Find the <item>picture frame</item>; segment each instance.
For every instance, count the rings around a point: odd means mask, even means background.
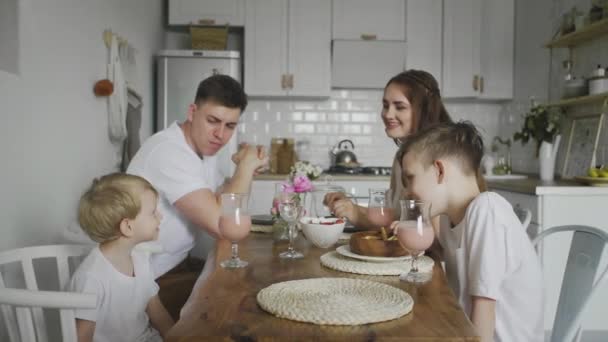
[[[578,116],[573,118],[569,129],[568,138],[561,177],[570,179],[576,176],[582,176],[586,175],[588,169],[595,166],[595,156],[598,146],[599,139],[602,132],[602,127],[604,123],[604,113]]]

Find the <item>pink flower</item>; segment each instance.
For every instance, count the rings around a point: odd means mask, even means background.
[[[296,193],[301,193],[311,191],[313,187],[312,183],[308,177],[300,175],[298,175],[293,178],[293,188]]]

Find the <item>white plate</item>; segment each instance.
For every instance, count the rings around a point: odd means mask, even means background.
[[[344,245],[337,247],[336,252],[344,256],[361,260],[376,262],[395,262],[400,261],[407,260],[411,258],[409,255],[400,257],[384,257],[370,256],[360,255],[352,252],[349,245]]]

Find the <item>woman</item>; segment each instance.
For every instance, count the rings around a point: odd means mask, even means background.
[[[387,136],[392,138],[398,146],[407,136],[420,130],[438,123],[448,123],[452,121],[442,102],[437,81],[430,73],[420,70],[409,70],[392,77],[384,88],[383,107],[381,114],[384,123]],[[342,193],[331,193],[326,195],[325,202],[333,213],[339,217],[346,217],[354,226],[371,228],[375,226],[368,219],[367,208],[355,205]],[[395,157],[392,167],[390,187],[391,191],[390,206],[394,208],[398,219],[400,210],[399,201],[402,196],[404,186],[401,176],[401,166]]]

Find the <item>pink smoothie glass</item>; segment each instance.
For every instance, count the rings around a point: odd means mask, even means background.
[[[428,281],[432,278],[432,273],[420,273],[417,266],[418,256],[432,245],[434,238],[434,232],[430,218],[430,210],[431,204],[427,202],[412,200],[400,200],[401,212],[401,216],[396,228],[395,234],[403,248],[409,251],[412,256],[412,262],[410,271],[401,275],[400,280],[413,283],[423,283]]]
[[[249,195],[240,193],[225,193],[221,195],[221,215],[219,219],[219,229],[220,233],[224,239],[231,241],[232,245],[232,254],[230,259],[222,261],[220,265],[225,268],[242,268],[247,266],[248,262],[241,260],[238,255],[238,242],[243,239],[249,234],[251,227],[251,217],[248,210],[248,203]]]
[[[391,198],[392,190],[388,189],[369,189],[368,219],[371,223],[379,228],[382,227],[388,228],[392,222],[396,219],[394,216],[394,208],[392,208]]]

